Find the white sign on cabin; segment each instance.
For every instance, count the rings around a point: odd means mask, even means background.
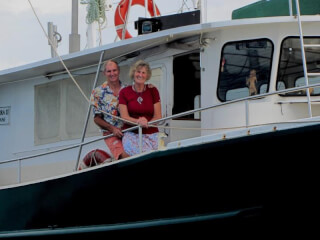
[[[7,125],[9,124],[10,108],[11,107],[0,107],[0,125]]]

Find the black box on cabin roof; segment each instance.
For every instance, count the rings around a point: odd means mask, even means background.
[[[135,29],[138,29],[138,35],[150,33],[168,29],[173,28],[200,23],[200,9],[195,11],[188,12],[176,14],[164,16],[149,18],[139,18],[138,21],[135,21]]]

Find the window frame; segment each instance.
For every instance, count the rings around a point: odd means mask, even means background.
[[[82,133],[86,115],[89,107],[89,103],[83,99],[82,95],[75,85],[70,78],[66,77],[61,79],[40,84],[34,86],[34,110],[35,108],[34,117],[34,145],[39,146],[64,141],[71,141],[80,138]],[[45,108],[46,101],[39,98],[39,95],[45,96],[41,90],[51,86],[53,86],[58,89],[56,101],[57,113],[59,115],[56,119],[46,118],[42,118],[41,113],[41,109]],[[87,73],[85,74],[79,74],[75,76],[75,80],[80,84],[81,80],[86,86],[84,89],[89,100],[92,89],[92,87],[96,73]],[[43,132],[44,127],[40,126],[43,121],[50,125],[55,123],[51,121],[59,121],[55,124],[59,125],[55,131],[55,134],[50,137],[48,134]],[[86,136],[95,136],[99,134],[99,130],[93,122],[92,117],[92,113],[91,113],[87,130]],[[76,125],[68,121],[74,120],[73,113],[68,111],[78,111],[79,108],[84,108],[80,110],[81,117],[77,118],[78,123]],[[77,103],[74,107],[67,105],[70,104],[70,96],[72,99],[70,92],[79,91],[76,96],[74,96]],[[101,73],[97,85],[101,84],[106,79]],[[71,123],[74,128],[67,129]],[[43,106],[38,106],[40,102]],[[79,131],[75,129],[79,127]],[[77,99],[81,99],[78,102]],[[50,106],[46,107],[50,109]],[[51,111],[47,109],[46,111]]]
[[[298,41],[299,53],[300,55],[301,51],[300,36],[286,36],[282,41],[280,47],[279,62],[276,81],[276,90],[285,90],[283,89],[278,89],[279,83],[283,82],[286,90],[287,89],[294,88],[294,87],[305,86],[303,85],[297,85],[297,81],[302,78],[304,78],[304,73],[302,59],[301,57],[301,65],[299,65],[300,69],[299,73],[300,73],[292,82],[293,85],[290,88],[290,84],[285,84],[291,80],[284,81],[284,79],[279,77],[282,77],[281,72],[282,71],[281,66],[281,62],[284,54],[284,46],[285,42],[289,39],[294,39]],[[305,97],[306,95],[306,91],[304,90],[298,90],[300,91],[279,94],[279,96],[284,97]],[[320,37],[318,36],[306,36],[305,35],[304,40],[317,39],[320,43]],[[314,91],[312,88],[311,96],[320,96],[320,90]],[[309,81],[309,84],[314,84],[312,79],[320,78],[318,77],[308,77]],[[289,50],[291,47],[293,52],[294,46],[288,46]],[[306,60],[308,59],[307,54],[306,52]],[[320,55],[320,50],[318,47],[319,51],[319,57]],[[314,92],[319,92],[315,95]],[[320,62],[320,56],[319,58],[319,64]],[[319,67],[319,71],[320,73],[320,69]]]
[[[268,68],[264,72],[266,78],[259,82],[257,96],[260,94],[260,89],[264,84],[268,84],[267,85],[265,93],[269,92],[270,88],[271,76],[274,52],[274,44],[272,40],[268,38],[259,38],[255,39],[247,39],[235,41],[226,42],[221,49],[220,57],[219,72],[216,95],[220,102],[225,102],[237,99],[241,99],[243,97],[247,97],[251,94],[249,93],[246,95],[245,93],[240,97],[236,97],[232,99],[227,99],[227,92],[231,90],[238,89],[243,89],[247,87],[249,92],[249,88],[245,85],[243,80],[240,80],[241,78],[246,79],[245,76],[248,76],[249,69],[246,74],[242,74],[240,78],[238,84],[242,86],[237,88],[232,88],[222,87],[224,83],[223,76],[225,72],[226,59],[224,57],[226,53],[224,52],[226,47],[231,45],[235,45],[239,44],[247,46],[251,43],[253,44],[258,41],[265,42],[267,48],[269,42],[271,50],[270,56],[268,56],[269,62]],[[262,46],[253,46],[247,49],[263,48]],[[246,61],[244,65],[240,67],[245,68],[251,69],[246,66]],[[260,71],[257,75],[259,75]]]

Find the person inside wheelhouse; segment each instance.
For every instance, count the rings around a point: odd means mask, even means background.
[[[269,87],[269,83],[273,50],[273,45],[270,40],[264,39],[255,40],[232,42],[225,44],[222,50],[222,56],[220,66],[220,71],[218,87],[218,97],[223,102],[259,94],[266,93]]]

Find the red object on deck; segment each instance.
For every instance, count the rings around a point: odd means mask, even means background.
[[[95,149],[86,154],[85,156],[79,165],[78,170],[81,170],[90,167],[94,166],[99,165],[106,162],[111,162],[111,157],[108,153],[104,151],[99,149]]]

